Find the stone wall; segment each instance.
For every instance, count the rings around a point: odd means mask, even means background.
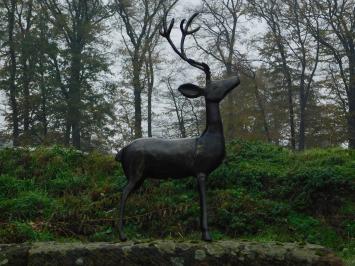
[[[94,266],[133,265],[174,265],[178,266],[187,265],[227,265],[250,266],[338,266],[343,265],[340,259],[327,249],[316,245],[301,245],[293,243],[279,243],[275,242],[265,243],[260,243],[245,241],[217,241],[210,243],[197,241],[181,242],[165,240],[160,241],[113,243],[68,243],[42,242],[30,244],[10,245],[0,245],[0,266],[17,265],[45,266],[84,265]]]

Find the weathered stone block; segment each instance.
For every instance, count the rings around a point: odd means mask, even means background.
[[[25,265],[27,265],[28,253],[30,246],[26,244],[22,244],[16,245],[17,244],[11,245],[1,245],[0,243],[0,266]]]
[[[265,243],[232,240],[226,241],[217,241],[210,243],[197,241],[193,242],[180,242],[163,240],[146,242],[104,243],[62,243],[48,242],[18,245],[0,245],[0,266],[6,265],[55,266],[61,266],[65,265],[72,266],[85,265],[89,266],[138,265],[221,265],[256,266],[339,266],[343,265],[341,260],[335,256],[333,252],[323,247],[316,245],[301,245],[294,243],[279,243],[275,242]]]

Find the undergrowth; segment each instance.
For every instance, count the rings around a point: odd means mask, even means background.
[[[294,241],[320,244],[336,250],[346,260],[354,260],[355,216],[355,151],[340,149],[317,149],[299,153],[294,153],[284,148],[264,143],[235,140],[227,145],[227,157],[222,165],[209,176],[207,189],[209,223],[214,239],[243,238],[261,241]],[[66,241],[76,240],[89,241],[118,241],[115,223],[117,219],[120,194],[126,182],[120,165],[110,156],[97,153],[84,154],[75,150],[55,146],[51,148],[38,148],[32,151],[25,149],[0,149],[0,243],[49,240]],[[126,233],[131,238],[154,238],[199,239],[199,215],[198,196],[195,178],[188,178],[183,180],[171,180],[165,181],[147,180],[142,187],[128,199],[126,215]]]

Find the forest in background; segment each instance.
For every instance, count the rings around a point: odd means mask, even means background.
[[[225,98],[221,105],[227,145],[227,158],[209,178],[207,186],[209,222],[213,239],[250,239],[258,241],[294,241],[320,244],[333,249],[350,265],[354,264],[355,254],[355,89],[355,2],[351,0],[119,0],[110,1],[90,0],[0,0],[0,81],[2,121],[0,131],[0,243],[32,241],[118,241],[115,223],[121,191],[126,182],[121,168],[110,153],[138,137],[189,137],[201,134],[205,125],[204,103],[200,99],[188,100],[178,93],[177,87],[185,82],[204,83],[202,76],[177,57],[159,34],[164,14],[179,21],[199,11],[193,29],[198,25],[202,28],[186,43],[187,54],[210,65],[214,80],[238,74],[242,84]],[[127,236],[132,239],[163,238],[200,239],[198,195],[194,178],[181,180],[147,181],[127,202]],[[172,34],[173,40],[179,44],[179,28],[175,27]]]
[[[169,17],[186,18],[188,13],[201,12],[195,22],[202,27],[189,42],[188,53],[210,65],[214,79],[227,77],[238,73],[243,83],[221,103],[227,141],[236,137],[251,140],[261,140],[299,150],[312,147],[355,146],[355,17],[355,3],[351,0],[267,0],[209,0],[191,1],[190,5],[184,0],[118,0],[112,1],[90,0],[0,0],[0,87],[3,97],[2,113],[4,117],[1,129],[1,142],[5,145],[9,140],[15,146],[32,146],[54,144],[73,146],[77,149],[111,151],[120,147],[134,139],[144,136],[173,137],[186,137],[199,134],[204,128],[204,103],[199,100],[191,101],[178,94],[177,86],[188,81],[202,82],[200,74],[193,71],[176,56],[159,35],[163,15],[169,11]],[[174,33],[177,41],[179,29],[175,28]]]

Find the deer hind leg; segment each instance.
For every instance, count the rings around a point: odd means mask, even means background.
[[[200,219],[200,223],[202,234],[202,240],[207,241],[211,241],[212,239],[210,235],[208,230],[207,215],[206,195],[205,189],[205,185],[206,175],[202,173],[201,173],[197,175],[198,187],[199,194],[200,198],[200,212],[201,210]]]
[[[144,180],[143,175],[142,167],[135,167],[135,163],[132,163],[129,168],[129,172],[127,173],[128,183],[124,189],[121,196],[120,207],[119,228],[119,236],[121,241],[126,241],[127,239],[124,233],[123,229],[124,223],[124,219],[125,207],[128,196],[135,190],[139,188],[142,184]]]
[[[125,207],[126,201],[129,195],[133,190],[135,186],[135,183],[131,181],[129,181],[129,182],[124,189],[121,196],[120,207],[119,227],[119,237],[121,241],[126,241],[127,239],[124,233],[123,228],[124,217]]]

